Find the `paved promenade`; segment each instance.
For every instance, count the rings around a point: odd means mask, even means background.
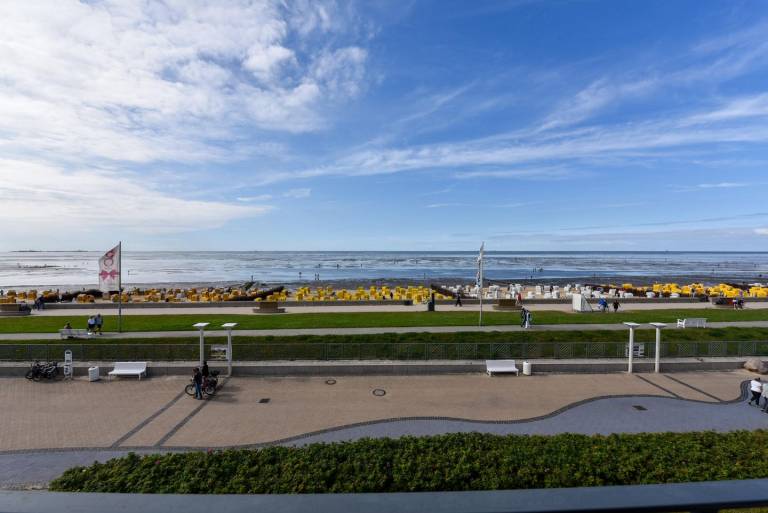
[[[383,333],[414,333],[418,332],[437,333],[480,332],[556,331],[577,331],[584,330],[607,331],[627,331],[627,327],[622,324],[561,324],[535,325],[527,331],[517,325],[473,326],[392,327],[342,328],[280,329],[248,330],[234,330],[235,336],[288,336],[311,335],[359,335]],[[169,338],[198,337],[197,330],[183,331],[125,332],[120,334],[110,331],[99,337],[94,337],[100,340],[107,340],[111,338],[136,339],[145,338]],[[0,334],[0,340],[60,340],[59,333],[19,333],[17,334]],[[733,322],[715,322],[707,323],[708,328],[733,327],[768,327],[768,321],[735,321]],[[208,336],[225,336],[225,331],[214,329],[206,331]],[[639,329],[653,329],[652,326],[643,324]],[[668,329],[677,329],[675,325],[670,324]]]
[[[205,306],[198,303],[189,306],[153,307],[132,307],[123,309],[123,315],[159,315],[250,314],[256,305],[250,302],[247,306]],[[290,303],[281,304],[287,314],[346,312],[419,312],[426,311],[426,305],[420,304],[405,306],[401,304],[367,305],[345,305],[341,302],[336,305],[314,306],[290,306]],[[701,309],[723,309],[708,302],[684,302],[678,303],[656,302],[654,303],[622,303],[620,313],[631,311]],[[36,316],[54,316],[58,317],[92,315],[99,313],[103,315],[115,315],[117,311],[112,304],[99,307],[98,303],[90,307],[71,309],[50,309],[32,312]],[[551,303],[549,304],[524,304],[530,311],[558,311],[572,313],[571,303]],[[437,305],[437,311],[479,311],[479,304],[467,304],[461,307],[450,305]],[[745,309],[768,309],[768,302],[746,302]],[[494,299],[484,306],[484,311],[495,311],[493,307]]]
[[[67,467],[131,452],[159,452],[234,447],[256,447],[273,444],[292,445],[385,436],[421,435],[474,431],[493,433],[610,433],[619,432],[759,429],[768,426],[768,415],[742,402],[742,383],[751,376],[745,371],[664,374],[537,375],[532,377],[489,377],[478,374],[431,376],[364,376],[329,378],[232,378],[225,382],[219,394],[211,400],[197,401],[180,391],[188,380],[180,378],[158,378],[91,383],[81,380],[40,384],[21,379],[3,379],[0,400],[6,421],[0,433],[0,487],[15,487],[47,482]]]

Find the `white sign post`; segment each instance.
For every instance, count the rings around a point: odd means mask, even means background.
[[[205,359],[204,354],[204,342],[205,338],[204,333],[205,328],[210,324],[205,322],[201,322],[193,325],[193,327],[199,329],[199,366],[202,367],[204,359]]]
[[[221,326],[227,330],[227,362],[228,376],[232,376],[232,329],[237,326],[237,323],[226,323]]]
[[[668,325],[665,323],[660,323],[657,322],[653,323],[649,323],[656,329],[655,350],[655,374],[660,372],[661,335],[661,330]]]
[[[628,368],[627,372],[630,374],[633,373],[633,365],[634,343],[634,331],[639,325],[638,323],[630,322],[624,322],[623,324],[629,328],[628,356]]]

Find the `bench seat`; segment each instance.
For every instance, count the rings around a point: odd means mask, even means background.
[[[115,362],[114,369],[107,374],[111,377],[114,376],[137,376],[140,380],[142,376],[146,376],[147,368],[147,362]]]
[[[493,376],[494,373],[514,373],[519,376],[519,370],[515,364],[515,360],[486,360],[486,371],[489,376]]]
[[[706,318],[688,318],[684,319],[677,319],[677,328],[706,328]]]
[[[72,338],[91,338],[94,334],[84,329],[60,329],[59,331],[61,339]]]

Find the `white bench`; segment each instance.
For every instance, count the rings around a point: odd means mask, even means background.
[[[706,318],[688,318],[684,319],[677,319],[677,328],[706,328]]]
[[[74,338],[89,338],[93,336],[93,333],[88,331],[84,329],[68,329],[60,329],[59,331],[61,339]]]
[[[486,360],[486,371],[489,376],[493,376],[494,373],[514,373],[519,376],[519,370],[515,364],[515,360]]]
[[[147,366],[147,362],[115,362],[114,369],[107,374],[111,377],[114,376],[138,376],[139,380],[141,379],[142,375],[146,376]]]

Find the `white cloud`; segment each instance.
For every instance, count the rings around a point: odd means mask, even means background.
[[[109,169],[84,168],[68,173],[43,163],[0,159],[0,218],[3,231],[23,230],[41,239],[49,237],[59,240],[105,230],[120,233],[126,231],[143,234],[164,234],[220,227],[231,220],[261,215],[271,210],[270,206],[243,206],[211,201],[189,200],[175,197],[153,187],[142,179]]]
[[[254,202],[269,201],[273,197],[269,194],[261,194],[263,195],[251,196],[241,196],[236,198],[237,201],[244,202]]]
[[[357,91],[364,78],[365,50],[352,46],[316,49],[312,38],[336,29],[343,15],[327,2],[288,5],[278,0],[194,0],[158,3],[121,0],[82,2],[72,0],[9,1],[0,4],[3,27],[0,38],[0,148],[7,154],[48,154],[80,163],[92,158],[138,162],[158,160],[193,161],[230,159],[234,152],[218,143],[237,139],[243,126],[269,131],[299,132],[321,128],[325,123],[320,113],[326,102]],[[259,151],[259,145],[241,145],[233,157],[242,157],[238,152]],[[321,22],[327,18],[336,18],[336,24]]]
[[[346,96],[354,96],[358,94],[364,77],[364,65],[367,58],[367,53],[364,49],[357,47],[347,47],[320,54],[313,65],[313,75],[318,82],[325,85],[329,91]]]
[[[768,93],[751,96],[746,96],[728,100],[715,110],[701,114],[694,115],[683,122],[694,124],[721,121],[732,120],[753,117],[763,117],[768,116]]]
[[[736,188],[747,187],[751,185],[747,183],[727,182],[721,182],[719,183],[705,183],[699,184],[695,187],[702,189],[707,189],[730,188]]]
[[[755,230],[754,228],[754,233],[760,235],[767,235],[768,237],[768,228],[756,228]]]
[[[573,97],[560,104],[544,121],[540,129],[545,130],[576,124],[588,118],[597,112],[611,105],[628,98],[639,96],[650,92],[659,85],[657,81],[652,79],[625,82],[611,81],[607,79],[599,79],[580,91]]]
[[[311,188],[297,188],[286,191],[283,195],[284,197],[297,199],[310,197],[311,193]]]

